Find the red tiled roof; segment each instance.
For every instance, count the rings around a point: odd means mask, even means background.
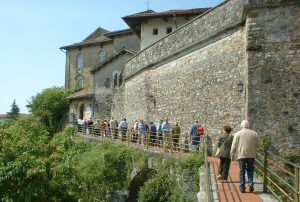
[[[75,93],[68,97],[66,98],[70,100],[75,99],[84,98],[88,98],[92,97],[93,93],[93,90],[90,88],[85,88],[87,89],[83,89]]]

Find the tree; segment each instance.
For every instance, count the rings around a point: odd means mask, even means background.
[[[41,92],[43,93],[38,93],[37,95],[32,97],[31,100],[27,106],[32,114],[32,115],[40,118],[41,122],[47,126],[49,130],[50,133],[53,134],[61,129],[65,117],[69,109],[69,104],[67,98],[67,96],[69,96],[71,92],[66,91],[64,88],[60,87],[53,87],[51,88],[45,89]]]
[[[20,110],[17,104],[16,103],[15,98],[13,102],[14,103],[12,103],[10,112],[7,112],[8,118],[12,118],[13,119],[17,118],[17,117],[19,114]]]

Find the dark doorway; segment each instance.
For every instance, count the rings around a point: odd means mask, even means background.
[[[79,119],[83,120],[81,119],[83,119],[84,109],[84,104],[81,104],[80,109],[79,115]]]
[[[128,196],[126,200],[126,202],[137,202],[138,197],[138,193],[140,189],[148,179],[156,173],[156,171],[152,169],[145,169],[137,173],[137,174],[132,180],[130,183],[129,188],[129,192]]]

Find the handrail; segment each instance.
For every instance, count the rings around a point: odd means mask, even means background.
[[[259,149],[258,154],[256,160],[256,169],[257,173],[261,174],[263,178],[263,186],[264,192],[267,192],[267,188],[281,201],[289,201],[300,202],[300,166],[286,160],[281,157],[270,152],[266,150]],[[294,174],[289,170],[285,168],[288,164],[290,166],[294,169]]]
[[[210,202],[212,201],[211,197],[210,180],[209,161],[208,163],[208,146],[207,148],[208,140],[208,135],[205,135],[203,139],[204,139],[203,144],[204,142],[203,147],[203,151],[204,149],[203,153],[205,161],[205,188],[206,202]]]
[[[118,139],[125,143],[126,141],[127,145],[131,144],[140,145],[147,149],[150,147],[148,146],[163,148],[165,152],[169,152],[172,154],[175,152],[184,153],[188,153],[199,152],[200,139],[205,139],[200,137],[197,141],[192,139],[189,134],[183,133],[179,134],[165,133],[161,133],[157,132],[153,133],[150,131],[134,130],[115,128],[107,128],[103,129],[99,128],[94,128],[93,125],[88,125],[86,126],[78,124],[75,124],[76,131],[84,135],[88,134],[92,136],[98,137],[104,139],[109,139],[115,141]],[[193,148],[192,144],[196,144]]]

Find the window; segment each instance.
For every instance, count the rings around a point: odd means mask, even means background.
[[[153,35],[158,35],[158,28],[154,28],[153,31]]]
[[[117,85],[118,79],[118,77],[117,73],[115,73],[114,78],[114,83],[113,87],[115,88]]]
[[[83,88],[84,84],[84,80],[83,76],[79,75],[75,78],[76,82],[76,88],[78,89]]]
[[[166,30],[166,34],[168,34],[172,32],[172,27],[167,27]]]
[[[100,50],[98,54],[98,61],[99,63],[103,62],[106,56],[106,54],[104,50]]]
[[[81,53],[77,55],[76,62],[76,68],[83,68],[84,61],[83,54]]]
[[[119,77],[119,88],[122,84],[123,82],[123,72],[124,71],[120,72]]]
[[[108,77],[107,77],[104,83],[105,88],[110,88],[111,84],[111,79]]]

